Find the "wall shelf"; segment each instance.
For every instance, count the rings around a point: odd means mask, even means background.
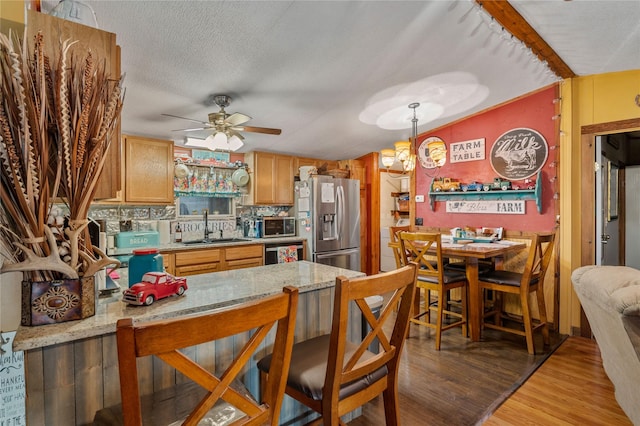
[[[429,191],[430,205],[432,211],[435,211],[435,201],[442,201],[479,200],[535,200],[538,212],[542,213],[542,190],[541,173],[537,172],[535,186],[533,189],[503,190],[477,191],[462,192],[464,191],[442,192]],[[433,180],[430,187],[430,189],[433,185]]]

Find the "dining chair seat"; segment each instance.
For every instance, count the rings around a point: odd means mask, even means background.
[[[445,271],[449,270],[450,271],[459,271],[466,272],[466,262],[455,261],[457,262],[449,262],[444,264]],[[494,270],[494,266],[492,262],[486,261],[478,261],[478,270],[479,274],[486,273],[490,272]]]
[[[444,284],[447,284],[460,281],[464,281],[466,278],[466,274],[463,272],[451,271],[443,270],[443,280]],[[438,284],[439,280],[438,276],[428,276],[418,275],[418,281],[426,282],[429,283]]]
[[[523,274],[518,272],[509,271],[503,270],[497,270],[493,271],[479,274],[481,281],[517,287],[521,286]],[[531,286],[538,282],[538,277],[533,277],[530,282]]]
[[[330,335],[323,335],[295,344],[293,348],[287,385],[303,393],[308,397],[318,401],[322,399],[322,392],[326,376]],[[339,399],[343,399],[366,388],[386,375],[388,371],[385,364],[373,372],[341,386],[339,393]],[[359,345],[346,341],[345,357],[350,358],[356,351]],[[268,356],[258,362],[258,368],[266,371],[272,358]],[[362,356],[361,361],[365,362],[376,355],[366,349]]]

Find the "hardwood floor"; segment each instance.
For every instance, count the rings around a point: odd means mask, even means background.
[[[404,426],[423,425],[545,425],[591,424],[624,425],[631,424],[615,401],[612,385],[604,373],[596,344],[588,339],[570,337],[562,342],[562,336],[553,333],[551,349],[542,350],[541,335],[536,335],[536,347],[540,353],[532,356],[527,354],[524,338],[490,330],[483,330],[483,342],[471,342],[454,329],[443,333],[442,351],[435,351],[433,332],[422,327],[412,326],[411,338],[406,341],[399,382],[401,419]],[[362,416],[349,422],[349,426],[385,425],[382,402],[380,396],[364,407]],[[551,356],[553,349],[561,344],[560,348]]]
[[[630,421],[624,414],[615,399],[613,386],[602,367],[599,349],[593,340],[577,337],[569,337],[559,348],[487,421],[482,425],[489,426],[524,425],[574,425],[578,424],[601,425],[631,425]]]

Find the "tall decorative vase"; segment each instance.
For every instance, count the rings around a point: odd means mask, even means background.
[[[95,315],[96,303],[96,297],[94,276],[80,278],[46,281],[33,281],[29,279],[22,280],[22,297],[21,324],[27,326],[51,324],[87,318]]]

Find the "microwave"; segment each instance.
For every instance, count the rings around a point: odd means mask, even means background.
[[[265,238],[273,237],[296,236],[296,221],[294,217],[264,217],[263,222],[262,237]]]

